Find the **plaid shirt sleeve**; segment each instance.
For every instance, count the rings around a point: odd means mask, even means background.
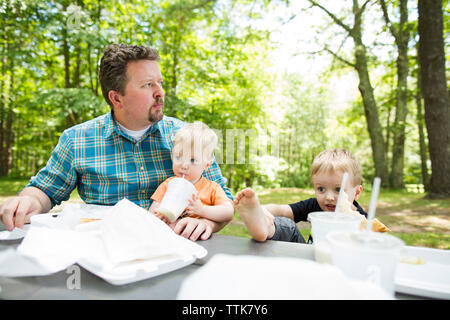
[[[72,165],[73,157],[73,153],[72,142],[67,131],[64,131],[59,140],[58,144],[52,152],[50,158],[45,167],[40,170],[36,176],[32,178],[30,182],[27,186],[32,186],[41,189],[50,199],[52,203],[52,206],[60,204],[61,202],[69,199],[71,193],[76,186],[77,178],[76,173]]]

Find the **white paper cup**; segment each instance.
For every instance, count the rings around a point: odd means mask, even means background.
[[[331,251],[331,247],[329,243],[326,239],[324,239],[317,243],[314,243],[314,253],[315,261],[321,263],[325,263],[332,264]]]
[[[357,231],[340,231],[332,232],[327,235],[327,239],[331,245],[332,263],[343,271],[349,277],[356,280],[365,281],[378,285],[382,288],[389,294],[393,296],[395,291],[395,274],[401,249],[405,246],[403,241],[391,235],[363,230]]]
[[[345,230],[353,231],[359,230],[362,220],[362,216],[360,216],[323,211],[318,212],[313,212],[308,215],[308,219],[311,223],[312,233],[314,244],[315,261],[322,263],[331,263],[331,248],[325,236],[330,232],[334,231]]]
[[[326,235],[331,231],[346,230],[359,230],[362,220],[362,216],[323,211],[308,213],[308,219],[311,223],[312,233],[314,243],[317,243],[321,241],[326,239]]]
[[[189,204],[188,200],[191,199],[196,190],[193,184],[189,181],[183,178],[174,178],[169,181],[167,190],[162,200],[159,208],[157,209],[158,213],[165,215],[169,220],[172,223],[178,219],[178,218]]]

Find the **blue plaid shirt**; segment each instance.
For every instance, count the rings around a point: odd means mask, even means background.
[[[26,186],[34,186],[45,192],[50,199],[53,206],[69,199],[71,193],[77,186],[79,195],[85,202],[90,204],[113,205],[125,198],[144,208],[148,208],[152,201],[150,197],[159,185],[166,179],[174,175],[172,168],[171,154],[174,135],[185,123],[175,118],[164,116],[162,120],[151,126],[138,141],[122,131],[110,112],[104,115],[65,130],[62,134],[45,167],[39,171],[37,175],[31,178],[30,183]],[[222,175],[218,164],[214,161],[213,165],[204,173],[205,177],[220,184],[229,198],[233,200],[233,196],[226,186],[226,180]]]

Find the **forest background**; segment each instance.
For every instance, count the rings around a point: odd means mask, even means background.
[[[108,44],[123,43],[153,46],[160,51],[166,97],[165,114],[189,121],[201,120],[218,131],[221,143],[215,154],[231,189],[238,190],[246,186],[277,187],[310,187],[309,171],[312,160],[322,150],[333,147],[350,149],[362,163],[365,184],[370,186],[375,175],[382,177],[382,187],[404,188],[407,184],[428,188],[432,171],[428,148],[427,129],[424,123],[424,105],[420,87],[420,65],[418,61],[418,14],[417,1],[266,1],[191,0],[139,1],[24,1],[2,0],[0,8],[1,19],[0,34],[1,73],[0,78],[0,177],[30,177],[43,167],[64,129],[108,112],[109,108],[102,96],[98,80],[99,59]],[[373,94],[372,119],[363,95],[357,89],[363,87],[360,63],[365,63]],[[448,32],[450,28],[448,2],[443,0],[443,15],[445,62],[448,56]],[[364,62],[358,61],[358,46],[365,51]]]
[[[99,58],[110,43],[124,43],[151,46],[159,49],[166,96],[165,114],[190,122],[197,120],[205,122],[219,134],[220,143],[215,156],[233,192],[248,186],[256,188],[310,187],[309,170],[313,158],[323,149],[343,147],[350,150],[362,163],[364,184],[369,189],[375,176],[382,177],[382,187],[398,189],[413,188],[433,196],[448,197],[450,158],[435,162],[436,174],[445,182],[432,189],[433,165],[429,149],[430,124],[425,125],[426,105],[422,91],[419,52],[419,2],[410,0],[285,1],[175,0],[131,1],[115,0],[107,2],[95,0],[60,1],[0,0],[0,53],[0,177],[17,178],[30,177],[43,167],[64,129],[108,112],[109,108],[102,96],[98,80]],[[450,24],[448,1],[431,0],[442,4],[440,15],[432,16],[432,20],[441,19],[444,67],[444,81],[447,116],[443,117],[447,127],[435,122],[433,126],[444,129],[444,134],[433,134],[442,140],[441,149],[449,150],[448,85],[448,48]]]
[[[311,162],[320,151],[329,148],[347,148],[360,160],[363,168],[363,195],[360,202],[367,211],[373,178],[381,177],[382,183],[377,216],[408,244],[450,249],[450,127],[448,79],[450,12],[447,0],[253,0],[184,0],[112,1],[88,0],[66,1],[0,0],[0,201],[17,193],[38,170],[44,166],[64,129],[108,112],[109,108],[102,96],[98,78],[99,60],[109,43],[122,43],[152,46],[159,50],[166,97],[164,114],[190,122],[201,120],[217,131],[220,141],[215,156],[233,194],[247,186],[256,189],[263,203],[291,203],[313,195],[309,174]],[[221,233],[243,236],[249,235],[236,214],[234,219]],[[306,237],[310,226],[299,226]],[[80,201],[75,190],[72,199]]]

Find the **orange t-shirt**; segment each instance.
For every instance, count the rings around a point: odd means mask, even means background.
[[[198,193],[199,198],[202,204],[210,206],[218,205],[229,199],[228,198],[221,186],[217,183],[213,181],[209,180],[202,176],[194,185]],[[168,182],[175,177],[170,177],[160,184],[156,190],[151,197],[152,200],[159,202],[161,202],[167,189]],[[188,215],[191,217],[197,218],[201,216],[195,215]]]

